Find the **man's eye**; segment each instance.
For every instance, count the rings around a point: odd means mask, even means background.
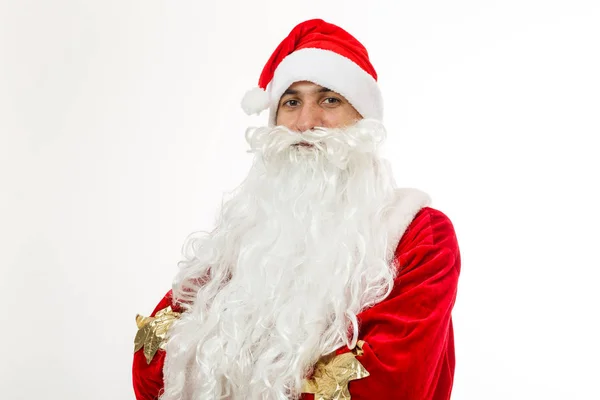
[[[328,104],[333,104],[340,103],[341,101],[340,99],[332,97],[330,97],[323,100]]]
[[[298,101],[293,99],[291,99],[284,102],[284,105],[288,105],[289,106],[294,107],[298,105]]]

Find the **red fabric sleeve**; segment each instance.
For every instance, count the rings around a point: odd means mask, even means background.
[[[135,394],[137,400],[154,400],[158,398],[164,387],[163,376],[163,368],[165,356],[165,351],[161,349],[158,350],[149,365],[147,362],[143,352],[143,347],[134,353],[132,371],[133,386]],[[172,291],[169,291],[158,304],[150,316],[154,317],[157,312],[169,306],[175,311],[180,311],[172,303]]]
[[[359,338],[365,341],[364,354],[357,358],[371,375],[348,383],[352,400],[383,399],[406,400],[449,400],[452,388],[455,364],[453,333],[451,313],[455,301],[460,270],[460,254],[453,226],[450,220],[441,212],[428,207],[419,212],[402,237],[396,251],[396,257],[399,262],[400,270],[392,293],[383,301],[359,314]],[[349,351],[341,348],[338,353]]]

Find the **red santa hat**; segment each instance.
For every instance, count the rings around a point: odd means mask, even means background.
[[[275,116],[280,97],[291,84],[300,81],[309,81],[328,88],[344,96],[363,117],[382,120],[383,112],[383,101],[377,81],[377,74],[370,61],[366,48],[355,38],[340,27],[319,19],[313,19],[298,24],[278,46],[265,65],[258,82],[258,87],[247,92],[242,101],[242,107],[248,115],[258,114],[269,107],[270,113],[269,122],[271,126],[275,125]]]

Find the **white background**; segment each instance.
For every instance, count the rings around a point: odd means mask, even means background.
[[[380,77],[389,135],[384,154],[392,161],[399,185],[422,188],[432,196],[434,205],[454,221],[464,261],[454,316],[457,360],[453,399],[600,399],[598,296],[600,197],[598,190],[600,117],[600,3],[596,1],[300,1],[152,1],[0,0],[0,302],[2,309],[0,336],[0,395],[1,399],[133,399],[130,373],[136,312],[148,315],[172,283],[184,238],[195,230],[211,230],[223,192],[234,188],[245,177],[251,161],[243,136],[246,126],[266,123],[266,115],[246,117],[238,104],[245,91],[255,86],[262,67],[279,42],[302,20],[319,17],[344,27],[366,45]]]

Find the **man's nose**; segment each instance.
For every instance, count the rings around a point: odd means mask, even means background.
[[[319,126],[324,126],[323,121],[323,110],[316,104],[307,103],[309,104],[304,104],[299,112],[298,117],[296,123],[296,127],[297,131],[302,132],[312,129]]]

